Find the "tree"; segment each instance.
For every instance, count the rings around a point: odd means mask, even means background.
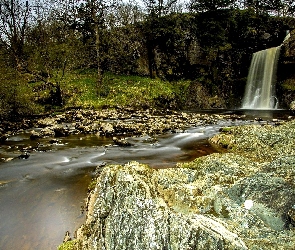
[[[286,1],[283,2],[285,2],[284,6],[284,10],[287,15],[294,17],[295,15],[295,4],[294,0],[290,0]]]
[[[143,0],[145,6],[149,16],[156,17],[160,17],[169,13],[177,3],[177,0]]]
[[[23,2],[19,0],[0,0],[0,40],[2,47],[4,47],[10,55],[12,65],[16,68],[20,70],[24,67],[24,49],[25,39],[29,25],[30,10],[28,1]]]
[[[191,10],[199,12],[212,11],[216,11],[214,10],[228,8],[232,6],[236,3],[236,0],[197,0],[191,0],[189,5],[190,9]]]
[[[118,3],[118,4],[114,10],[108,12],[106,19],[107,25],[112,28],[117,27],[125,27],[130,25],[134,25],[144,20],[144,14],[142,9],[131,1],[130,1],[126,3]]]
[[[173,6],[177,3],[177,0],[143,0],[147,13],[147,19],[145,25],[145,31],[147,51],[148,56],[149,72],[151,78],[152,78],[156,77],[157,73],[157,69],[155,60],[156,54],[155,41],[156,35],[156,31],[159,26],[159,18],[164,14],[168,14],[171,10]]]
[[[254,9],[257,14],[263,14],[261,13],[267,14],[265,13],[272,15],[277,14],[275,15],[280,16],[283,12],[285,8],[290,4],[288,3],[284,3],[287,1],[277,0],[261,0],[263,1],[255,0],[245,0],[245,4],[247,8],[251,8]]]
[[[91,20],[89,21],[91,22],[90,27],[92,31],[91,33],[94,34],[95,40],[94,38],[95,43],[94,43],[96,54],[97,74],[96,91],[97,97],[99,94],[99,92],[101,88],[103,76],[103,74],[101,66],[102,55],[101,46],[101,38],[102,32],[105,27],[105,20],[107,12],[116,7],[117,5],[117,0],[108,1],[102,0],[87,0],[86,3],[81,3],[80,8],[80,12],[84,12],[86,14],[86,18],[90,16]]]
[[[106,25],[108,28],[104,30],[102,42],[102,49],[104,53],[102,67],[104,69],[115,73],[126,74],[146,74],[145,67],[141,67],[142,63],[140,62],[140,58],[144,60],[145,50],[141,27],[144,19],[144,14],[140,7],[130,2],[128,3],[122,3],[117,5],[116,9],[109,11],[106,17]]]
[[[31,82],[35,82],[39,86],[35,89],[47,89],[46,94],[38,95],[37,102],[44,104],[49,104],[55,106],[62,106],[64,102],[62,94],[67,91],[62,89],[62,84],[68,71],[85,66],[85,59],[84,51],[87,51],[83,45],[79,34],[76,29],[77,15],[76,3],[72,0],[48,2],[44,5],[39,5],[35,17],[37,21],[31,24],[26,36],[25,50],[27,55],[27,61],[26,72],[30,74],[31,78]]]
[[[254,9],[257,15],[258,14],[268,14],[272,16],[276,15],[277,16],[285,16],[283,17],[290,16],[294,16],[295,7],[295,3],[294,0],[261,0],[263,1],[257,0],[243,0],[241,5],[243,5],[245,9]]]

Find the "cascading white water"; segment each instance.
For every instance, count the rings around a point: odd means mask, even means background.
[[[281,46],[276,47],[260,51],[253,54],[251,63],[248,75],[245,93],[243,100],[242,107],[244,109],[274,109],[278,108],[278,103],[277,99],[275,95],[275,88],[277,65]]]

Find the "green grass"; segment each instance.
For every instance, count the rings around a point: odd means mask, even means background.
[[[117,75],[110,73],[103,74],[103,82],[98,88],[96,82],[97,77],[95,69],[86,69],[67,72],[63,77],[60,71],[53,74],[47,83],[36,80],[35,75],[27,74],[18,79],[7,74],[3,74],[0,82],[3,92],[0,99],[0,113],[3,117],[10,112],[15,109],[17,114],[34,114],[46,112],[57,112],[65,108],[92,108],[97,109],[105,107],[110,108],[120,107],[124,108],[129,107],[140,109],[145,108],[181,108],[181,105],[184,101],[190,81],[183,81],[171,82],[158,79],[151,79],[147,77],[135,76]],[[57,96],[57,85],[59,85],[62,93],[63,107],[54,107],[55,103],[59,103]]]
[[[105,106],[108,107],[139,107],[150,106],[152,107],[158,104],[160,100],[172,100],[176,98],[181,101],[189,84],[189,81],[170,82],[157,79],[151,79],[146,77],[134,76],[115,75],[110,73],[105,73],[103,79],[102,85],[98,88],[96,86],[96,70],[84,70],[82,71],[77,71],[66,75],[61,82],[62,91],[66,100],[65,105],[68,107],[100,108]]]
[[[57,247],[57,250],[76,250],[81,249],[80,244],[81,243],[77,240],[74,240],[70,241],[63,243]]]

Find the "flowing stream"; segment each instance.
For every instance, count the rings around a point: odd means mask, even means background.
[[[180,133],[169,133],[153,137],[148,136],[132,137],[126,138],[132,146],[126,147],[121,147],[114,145],[112,138],[100,137],[93,135],[76,135],[60,138],[58,143],[48,144],[48,138],[35,141],[30,141],[28,131],[8,138],[0,147],[0,216],[1,220],[0,227],[0,250],[20,249],[24,250],[55,249],[62,242],[66,231],[70,232],[72,237],[75,230],[83,223],[85,216],[83,207],[87,192],[87,188],[92,178],[96,166],[108,164],[123,164],[133,160],[148,164],[155,168],[173,167],[178,162],[190,161],[198,157],[217,152],[208,143],[208,138],[217,133],[221,127],[245,124],[251,121],[230,119],[228,120],[221,120],[216,124],[190,128]],[[19,158],[20,150],[28,147],[33,148],[38,144],[39,151],[33,151],[28,158],[24,156]]]

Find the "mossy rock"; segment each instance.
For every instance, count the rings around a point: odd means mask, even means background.
[[[70,240],[72,241],[68,241],[63,243],[59,246],[58,245],[58,250],[76,250],[81,249],[81,242],[78,240]]]

